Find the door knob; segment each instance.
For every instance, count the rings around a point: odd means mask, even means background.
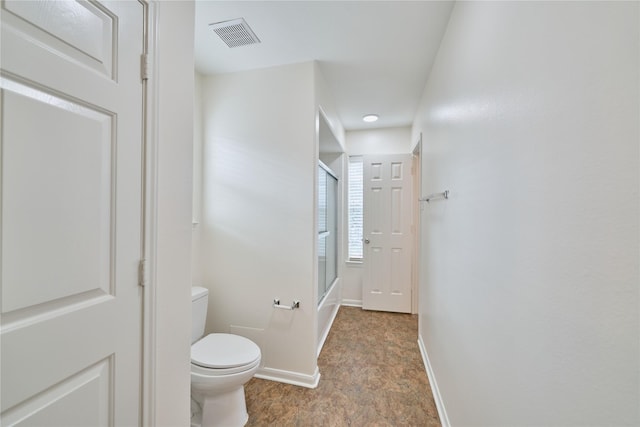
[[[370,242],[370,240],[369,239],[365,239],[364,242],[365,244],[369,244]]]

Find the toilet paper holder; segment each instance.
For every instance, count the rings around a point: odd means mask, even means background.
[[[300,304],[299,300],[294,300],[291,306],[283,305],[280,304],[280,299],[276,298],[273,301],[273,307],[276,308],[289,310],[293,310],[299,308]]]

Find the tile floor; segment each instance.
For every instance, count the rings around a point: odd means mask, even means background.
[[[319,358],[320,382],[316,390],[254,378],[245,387],[249,421],[247,426],[357,426],[441,426],[417,343],[417,315],[367,311],[358,308],[342,306],[339,311]]]

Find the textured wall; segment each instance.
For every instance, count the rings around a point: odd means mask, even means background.
[[[302,375],[301,382],[312,381],[316,371],[314,256],[315,181],[317,160],[315,139],[314,65],[312,62],[245,72],[205,77],[203,86],[205,139],[203,153],[204,157],[202,241],[201,252],[203,286],[210,289],[207,332],[235,332],[252,339],[262,348],[264,368],[282,373],[291,372]],[[277,296],[285,305],[299,299],[301,308],[295,311],[273,310],[272,303]]]
[[[393,128],[387,128],[366,130],[350,131],[346,133],[346,139],[347,151],[350,156],[369,154],[402,154],[411,153],[414,145],[411,139],[411,131],[410,127],[395,127]]]
[[[451,199],[430,204],[422,213],[422,278],[420,290],[420,333],[451,425],[640,425],[639,403],[639,220],[639,4],[635,2],[461,2],[455,6],[413,128],[414,139],[423,131],[423,194],[450,189]]]

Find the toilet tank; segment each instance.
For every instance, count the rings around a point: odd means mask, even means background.
[[[194,343],[204,335],[208,302],[208,289],[201,287],[192,287],[192,334],[191,343]]]

